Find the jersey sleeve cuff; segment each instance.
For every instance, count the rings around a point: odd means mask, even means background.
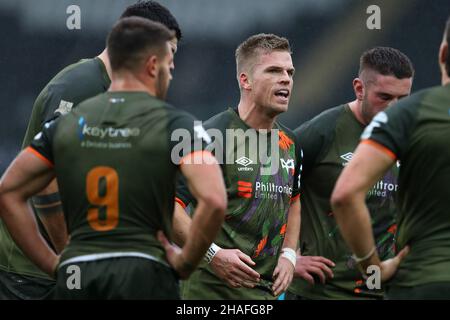
[[[376,141],[371,139],[365,139],[360,142],[371,146],[381,151],[395,161],[397,160],[397,157],[394,152],[393,153],[390,149]]]
[[[296,195],[292,197],[291,196],[290,203],[296,202],[295,201],[299,199],[300,199],[300,194],[298,194]]]
[[[27,152],[29,152],[33,154],[43,161],[47,165],[51,168],[55,167],[54,166],[53,162],[52,162],[37,150],[31,146],[29,146],[24,150]]]
[[[175,197],[175,201],[182,206],[183,209],[186,209],[187,205],[180,199],[181,198]]]

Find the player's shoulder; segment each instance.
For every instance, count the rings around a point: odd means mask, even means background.
[[[422,89],[410,95],[409,97],[405,98],[405,100],[408,99],[412,100],[414,99],[418,99],[432,97],[447,96],[447,98],[450,94],[450,85],[443,86],[441,85],[437,85],[439,86],[434,86]]]
[[[399,101],[386,109],[383,116],[388,116],[391,121],[394,119],[403,119],[403,122],[411,121],[419,117],[419,110],[427,110],[429,105],[443,105],[447,106],[450,95],[450,86],[446,87],[440,86],[434,86],[417,91],[409,96],[399,100]],[[373,120],[379,121],[378,118]]]
[[[191,131],[192,130],[196,130],[196,127],[201,126],[201,122],[192,114],[184,110],[178,108],[168,103],[165,103],[163,108],[164,112],[164,118],[167,118],[167,122],[168,130],[172,131],[180,129]]]
[[[413,105],[416,106],[420,106],[432,104],[438,104],[442,103],[446,105],[448,104],[448,100],[450,97],[450,84],[445,86],[435,86],[427,88],[420,90],[405,98],[399,101],[403,104],[407,106]]]
[[[75,104],[80,102],[96,93],[107,89],[106,84],[108,79],[106,79],[106,71],[102,72],[101,61],[97,58],[93,58],[91,59],[83,59],[76,63],[70,65],[61,70],[58,74],[53,77],[43,90],[47,95],[52,94],[56,94],[61,95],[63,99],[66,99]]]
[[[313,131],[325,135],[328,133],[332,133],[335,129],[337,122],[339,118],[345,111],[345,103],[328,109],[322,112],[313,118],[307,121],[293,131],[297,136],[301,135],[307,131]]]
[[[236,112],[236,111],[230,108],[229,108],[225,110],[215,115],[214,115],[208,119],[203,123],[204,127],[208,129],[211,128],[220,129],[224,129],[228,128],[230,123],[237,117],[239,117]]]
[[[197,118],[192,114],[187,111],[184,110],[176,107],[164,101],[161,101],[161,105],[160,106],[164,107],[164,108],[171,119],[175,120],[180,119],[184,119],[190,121],[197,121]]]
[[[287,136],[291,139],[295,141],[296,141],[296,136],[293,130],[289,128],[281,123],[277,121],[276,120],[276,125],[280,131],[281,131]]]
[[[62,80],[71,81],[79,80],[80,78],[84,78],[88,76],[98,75],[101,71],[100,59],[96,58],[91,58],[87,59],[83,59],[77,62],[67,66],[55,75],[50,82],[51,83],[61,82]]]

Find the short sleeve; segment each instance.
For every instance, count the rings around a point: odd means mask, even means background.
[[[28,150],[34,153],[50,165],[53,166],[54,162],[53,145],[53,141],[58,121],[50,121],[45,124],[42,131],[37,134],[32,141]]]
[[[181,175],[180,174],[177,180],[176,191],[176,196],[175,201],[178,202],[185,210],[191,203],[195,208],[196,204],[196,201],[189,190],[186,179]]]
[[[212,143],[212,140],[210,136],[204,128],[201,121],[197,120],[187,113],[181,113],[173,118],[170,122],[169,129],[171,152],[171,160],[176,165],[180,165],[191,155],[197,152],[200,157],[202,152],[209,152],[208,145]]]
[[[196,120],[196,119],[188,114],[185,113],[177,115],[171,122],[170,129],[171,156],[172,162],[176,165],[180,165],[188,162],[193,159],[195,162],[197,156],[201,157],[205,152],[210,153],[208,146],[212,143],[212,139],[204,128],[201,121]],[[186,179],[180,174],[177,180],[176,195],[176,201],[184,208],[191,204],[195,205],[195,199],[190,192],[188,186]],[[188,157],[194,155],[193,158]]]

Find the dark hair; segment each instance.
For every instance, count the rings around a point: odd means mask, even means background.
[[[137,3],[127,7],[120,17],[121,18],[136,16],[148,19],[152,21],[158,22],[163,24],[169,29],[175,31],[176,38],[179,40],[181,39],[182,35],[178,22],[168,9],[162,5],[154,1],[138,1]]]
[[[160,23],[137,17],[127,17],[119,20],[114,26],[107,39],[108,53],[112,70],[115,71],[122,69],[133,71],[151,54],[160,56],[168,51],[166,44],[175,34]]]
[[[257,34],[250,37],[240,44],[236,50],[235,54],[237,69],[239,74],[242,67],[242,65],[246,64],[248,60],[254,57],[260,51],[264,52],[281,51],[286,51],[292,53],[288,39],[272,34],[268,34],[260,33],[262,34]]]
[[[387,47],[376,47],[364,52],[360,58],[359,76],[365,69],[369,69],[383,75],[393,75],[397,78],[400,79],[413,77],[414,73],[414,68],[409,58],[403,53],[395,48]]]
[[[450,45],[450,15],[446,23],[445,33],[444,33],[447,44]],[[445,65],[446,71],[448,76],[450,76],[450,53],[448,48],[447,53],[446,61]]]

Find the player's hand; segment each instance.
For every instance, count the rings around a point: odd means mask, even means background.
[[[294,267],[292,263],[287,258],[280,256],[278,260],[278,263],[274,271],[273,275],[274,283],[272,289],[274,296],[277,296],[286,290],[290,284],[293,278],[294,272]]]
[[[255,266],[255,262],[251,260],[251,258],[238,249],[221,249],[215,255],[210,263],[210,265],[216,275],[221,279],[229,286],[235,288],[245,287],[248,288],[253,288],[259,281],[261,275],[251,268],[251,267]]]
[[[315,284],[314,280],[313,275],[317,275],[320,279],[321,283],[324,284],[327,278],[332,278],[335,276],[330,268],[335,266],[334,262],[321,256],[302,256],[297,253],[297,258],[294,276],[297,277],[302,278],[312,285]]]
[[[177,273],[180,279],[187,279],[190,275],[195,269],[195,267],[191,265],[186,261],[184,259],[182,255],[182,250],[177,246],[170,243],[162,231],[158,231],[157,237],[160,242],[165,250],[167,260],[172,267]]]
[[[380,263],[381,275],[381,281],[384,282],[390,280],[395,274],[401,262],[409,252],[409,246],[406,246],[393,258],[384,261]]]

